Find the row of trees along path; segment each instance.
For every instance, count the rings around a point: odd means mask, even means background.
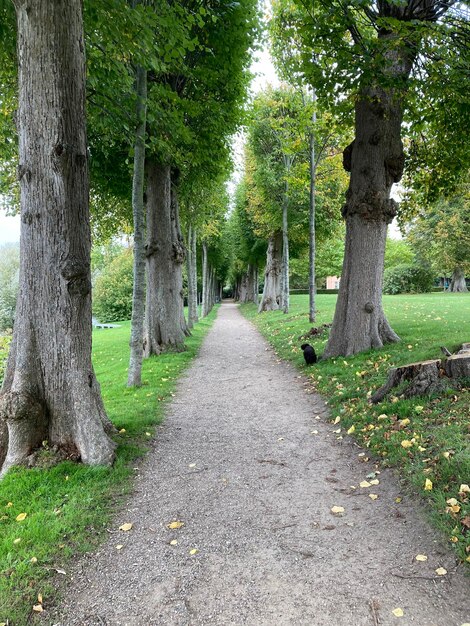
[[[426,523],[420,505],[413,497],[404,495],[394,474],[386,469],[377,474],[378,483],[364,489],[358,485],[378,467],[348,439],[338,441],[324,401],[310,390],[306,381],[295,369],[280,361],[233,303],[224,303],[198,357],[180,383],[178,391],[149,456],[137,472],[136,491],[116,517],[108,540],[96,554],[90,554],[77,564],[65,603],[53,623],[67,626],[104,624],[114,626],[252,625],[364,626],[379,625],[459,626],[468,621],[468,583],[446,546],[440,544]],[[334,506],[345,509],[340,517],[331,513]],[[134,524],[128,532],[118,530],[124,523]],[[428,556],[426,563],[415,560],[418,553]],[[401,621],[392,613],[400,608],[404,614]],[[435,573],[440,566],[448,571],[444,577]]]

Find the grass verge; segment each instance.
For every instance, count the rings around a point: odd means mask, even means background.
[[[165,403],[173,396],[177,379],[196,354],[216,315],[216,309],[196,325],[186,342],[187,350],[181,353],[168,353],[145,360],[143,367],[143,386],[137,389],[126,387],[129,350],[130,322],[124,322],[119,328],[94,331],[93,339],[93,361],[108,414],[119,431],[116,463],[112,468],[92,467],[66,462],[44,469],[17,469],[10,471],[0,483],[0,621],[11,626],[22,626],[30,622],[34,605],[38,612],[54,603],[55,593],[52,584],[52,577],[65,574],[71,558],[94,548],[100,541],[118,504],[132,486],[132,464],[147,451],[146,443],[154,436],[156,427],[163,419]],[[43,455],[45,466],[52,455],[45,444]]]
[[[318,337],[304,338],[313,325],[308,322],[308,296],[292,296],[289,314],[276,311],[258,315],[255,305],[242,305],[241,309],[247,318],[252,320],[280,357],[291,361],[308,376],[314,388],[328,399],[332,422],[337,424],[337,438],[349,434],[387,466],[397,467],[414,493],[426,499],[430,506],[432,520],[455,549],[459,558],[470,563],[470,494],[467,490],[470,483],[470,381],[464,381],[459,389],[449,389],[439,395],[406,400],[393,393],[376,406],[369,404],[368,396],[384,383],[390,367],[442,356],[439,348],[444,345],[453,352],[461,343],[470,341],[470,294],[434,294],[384,296],[384,308],[391,325],[401,338],[401,343],[388,345],[380,350],[371,350],[351,357],[331,359],[306,368],[300,346],[304,342],[310,343],[320,355],[328,337],[328,330]],[[317,320],[313,326],[318,327],[332,321],[336,295],[317,295]]]

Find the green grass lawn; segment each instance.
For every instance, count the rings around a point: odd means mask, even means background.
[[[337,424],[336,434],[340,439],[348,432],[369,450],[371,458],[380,458],[383,464],[398,467],[412,493],[426,499],[429,504],[433,520],[454,547],[460,559],[470,562],[470,495],[464,486],[470,484],[470,381],[463,381],[460,389],[449,389],[438,396],[405,400],[399,397],[399,390],[377,405],[368,404],[368,396],[384,383],[390,367],[443,356],[439,347],[444,345],[453,352],[461,343],[470,341],[470,294],[433,293],[418,295],[384,296],[384,308],[391,325],[401,338],[401,343],[388,345],[380,350],[372,350],[352,357],[331,359],[306,368],[300,345],[306,341],[321,355],[328,336],[328,331],[319,338],[300,339],[312,326],[308,320],[308,296],[292,296],[290,311],[287,315],[277,311],[259,315],[254,305],[242,305],[242,312],[253,321],[273,346],[280,357],[291,361],[309,377],[313,387],[326,397],[331,410],[331,420]],[[318,295],[317,300],[317,321],[312,325],[317,327],[332,321],[336,295]]]
[[[93,468],[69,462],[61,463],[47,469],[17,469],[9,472],[0,483],[0,623],[6,623],[10,626],[21,626],[29,622],[35,604],[39,609],[38,595],[42,595],[42,605],[45,611],[56,600],[51,578],[65,576],[71,557],[94,548],[103,536],[117,505],[132,486],[133,466],[138,458],[145,454],[147,443],[154,435],[156,426],[162,421],[166,401],[171,398],[178,377],[194,357],[215,316],[215,310],[194,328],[192,337],[186,340],[186,352],[165,354],[145,360],[143,367],[143,387],[136,389],[126,388],[129,347],[130,323],[125,321],[120,328],[95,330],[93,336],[93,360],[108,414],[119,431],[116,463],[113,468]],[[42,455],[45,465],[52,456],[46,444]],[[4,360],[2,350],[7,350],[7,342],[0,346],[0,365]]]

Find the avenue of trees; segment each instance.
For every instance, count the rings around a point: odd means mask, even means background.
[[[238,301],[257,303],[260,312],[279,309],[287,314],[292,280],[309,291],[309,321],[315,322],[315,288],[329,275],[341,275],[336,312],[324,357],[349,355],[399,340],[382,312],[383,269],[416,262],[439,276],[452,276],[451,289],[463,290],[470,267],[468,170],[470,153],[462,140],[470,131],[468,111],[469,24],[466,3],[435,0],[332,1],[274,0],[268,27],[270,46],[282,83],[249,98],[250,65],[260,29],[257,1],[54,0],[0,0],[1,63],[0,68],[0,169],[2,202],[21,211],[20,263],[12,251],[0,278],[7,287],[1,305],[4,328],[13,325],[13,337],[0,398],[0,472],[31,459],[44,440],[89,464],[111,464],[114,458],[113,428],[105,411],[91,361],[92,285],[96,296],[95,313],[116,320],[123,315],[132,317],[128,386],[141,385],[142,359],[168,351],[181,351],[199,315],[206,316],[226,286]],[[227,185],[232,169],[231,139],[244,126],[243,172],[231,198]],[[387,244],[387,227],[397,215],[406,241]],[[403,207],[392,197],[392,188],[403,179]],[[132,255],[115,243],[124,233],[132,243]],[[105,307],[117,295],[126,308]],[[18,289],[17,309],[10,303]]]

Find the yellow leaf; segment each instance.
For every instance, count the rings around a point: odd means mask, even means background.
[[[428,560],[428,557],[425,555],[419,554],[415,557],[417,561],[424,562]]]
[[[442,455],[444,458],[449,459],[450,455],[450,452],[446,451],[447,452],[443,452]]]
[[[13,503],[12,502],[8,502],[6,506],[6,508],[9,508],[13,506]]]
[[[467,484],[461,484],[459,489],[459,493],[470,493],[470,486]]]
[[[313,430],[312,429],[311,434],[316,434],[314,435],[318,434],[318,430]]]
[[[126,531],[128,531],[132,529],[133,525],[132,523],[125,523],[119,527],[119,530]]]
[[[171,540],[169,543],[171,544],[169,545],[175,546],[179,543],[178,542],[176,539]]]
[[[424,490],[425,490],[429,491],[433,489],[433,484],[431,480],[427,478],[426,478],[424,486]]]
[[[405,426],[411,423],[409,418],[405,418],[398,421],[401,426]]]
[[[22,521],[27,517],[27,513],[21,513],[16,517],[16,521]]]
[[[378,495],[376,494],[371,494],[373,493],[369,494],[369,499],[370,497],[373,501],[374,500],[378,499]]]
[[[196,467],[196,463],[191,463],[190,465],[189,463],[189,468],[194,468]]]
[[[457,543],[459,540],[457,536],[452,536],[450,539],[451,542],[453,543]]]
[[[447,574],[447,570],[445,568],[441,567],[435,570],[435,571],[437,575],[442,576],[446,575]]]
[[[365,480],[361,482],[359,486],[362,488],[367,488],[371,486],[371,484],[367,481]]]
[[[43,612],[44,610],[43,606],[40,604],[33,606],[33,611],[38,612]]]
[[[406,439],[401,441],[401,446],[406,449],[412,447],[413,444],[412,443],[410,440],[406,440]]]
[[[41,604],[43,603],[43,599],[42,594],[38,594],[37,598],[39,603]]]
[[[119,434],[125,433],[126,431],[127,430],[123,428],[119,430]]]
[[[199,551],[199,550],[195,548],[190,550],[190,555],[194,555],[198,553]]]
[[[373,485],[378,485],[380,481],[378,479],[374,479],[370,481],[370,484]]]
[[[151,433],[149,432],[145,432],[146,437],[147,436],[151,436]]]
[[[118,544],[117,546],[116,544],[116,549],[119,550],[121,550],[124,546],[122,544]]]
[[[36,557],[32,557],[30,560],[31,563],[33,564],[37,563],[38,559]]]
[[[380,414],[377,418],[379,420],[384,420],[388,418],[388,415],[384,414]]]
[[[331,512],[335,515],[342,516],[342,515],[344,512],[344,508],[340,506],[334,506],[331,508]]]
[[[401,497],[397,497],[396,499],[395,497],[395,502],[397,503],[401,503],[402,499]]]
[[[396,608],[391,612],[397,617],[402,617],[404,614],[403,610],[400,608]]]
[[[336,435],[337,434],[341,433],[341,428],[338,429],[333,431]]]
[[[450,498],[446,500],[446,503],[451,506],[454,506],[458,504],[458,501],[454,498]]]
[[[167,528],[172,529],[180,529],[183,525],[184,527],[184,522],[180,521],[174,521],[168,524],[167,523]]]
[[[337,424],[339,423],[341,418],[338,416],[337,416],[334,421],[333,424]]]
[[[353,425],[347,430],[347,434],[353,434],[355,431],[355,426]]]
[[[15,540],[14,538],[13,544],[19,544],[21,542],[21,538],[16,538]]]
[[[421,413],[424,409],[424,407],[422,406],[415,406],[414,409],[415,413]]]

